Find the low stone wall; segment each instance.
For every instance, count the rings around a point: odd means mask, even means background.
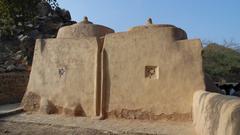
[[[29,78],[29,72],[12,72],[10,73],[6,73],[0,74],[0,105],[3,104],[13,103],[20,102],[26,90]]]
[[[193,113],[194,125],[198,135],[240,135],[240,98],[236,97],[230,96],[221,95],[216,93],[212,93],[204,91],[198,91],[194,93],[193,104]]]

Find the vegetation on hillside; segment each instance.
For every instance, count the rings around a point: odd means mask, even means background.
[[[233,49],[225,47],[215,43],[211,43],[203,49],[203,64],[205,72],[207,73],[216,81],[236,82],[240,82],[240,53],[237,51]]]
[[[3,38],[10,38],[17,34],[21,33],[19,32],[24,32],[28,30],[27,27],[27,25],[34,24],[34,18],[37,14],[37,10],[36,10],[39,3],[43,1],[47,2],[54,8],[58,6],[58,4],[56,0],[0,0],[0,37]]]
[[[0,0],[0,73],[13,72],[21,72],[28,71],[28,66],[31,66],[35,45],[36,39],[47,38],[55,38],[59,29],[64,26],[72,25],[77,22],[72,21],[70,11],[58,7],[57,0]]]

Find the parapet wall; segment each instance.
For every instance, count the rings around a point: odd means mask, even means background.
[[[198,91],[194,93],[193,102],[193,112],[194,124],[198,135],[239,135],[240,133],[240,99],[237,97],[221,95],[216,93],[212,93],[204,91]]]
[[[26,91],[27,86],[29,78],[29,72],[13,72],[11,73],[6,73],[0,74],[0,105],[2,104],[6,104],[15,103],[21,101],[23,96]]]

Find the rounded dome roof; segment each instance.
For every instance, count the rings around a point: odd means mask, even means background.
[[[105,26],[94,24],[92,22],[88,21],[88,18],[86,17],[84,17],[84,20],[79,23],[71,25],[72,26],[66,26],[59,29],[58,33],[57,38],[74,38],[91,37],[98,37],[105,36],[105,35],[110,33],[114,33],[114,30]]]
[[[187,39],[187,33],[183,30],[182,29],[170,24],[153,24],[152,20],[153,19],[149,18],[146,23],[146,25],[138,26],[133,27],[129,29],[129,32],[134,31],[138,31],[150,29],[155,29],[155,30],[159,29],[160,30],[164,30],[164,32],[170,32],[170,30],[173,34],[172,35],[175,39],[180,40]]]

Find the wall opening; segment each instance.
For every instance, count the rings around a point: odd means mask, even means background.
[[[145,66],[145,78],[148,79],[158,79],[159,77],[159,67],[157,66]]]

